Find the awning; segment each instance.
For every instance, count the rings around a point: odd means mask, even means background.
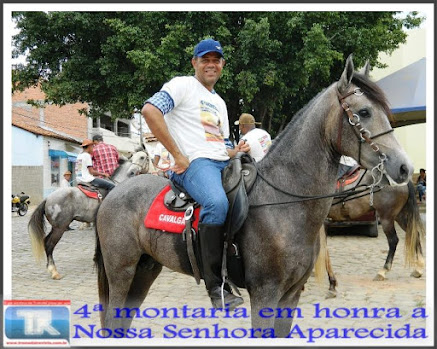
[[[396,122],[396,126],[402,126],[406,125],[426,122],[426,58],[423,58],[395,72],[376,82],[376,83],[385,93],[387,97]]]
[[[53,157],[57,157],[66,158],[71,162],[75,162],[78,154],[61,150],[49,149],[49,156]]]

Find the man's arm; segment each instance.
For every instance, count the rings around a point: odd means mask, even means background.
[[[176,144],[169,132],[162,113],[158,108],[147,102],[143,107],[141,112],[145,119],[150,129],[155,136],[172,155],[175,160],[175,164],[172,169],[175,173],[180,174],[184,172],[188,168],[189,164],[189,160],[184,156]]]
[[[91,175],[96,176],[110,177],[110,175],[106,173],[100,172],[94,169],[93,167],[89,166],[88,168],[88,172],[89,171]]]
[[[229,157],[232,158],[239,152],[244,152],[249,153],[250,151],[250,145],[243,140],[240,140],[240,141],[237,146],[233,149],[229,148],[227,150]]]

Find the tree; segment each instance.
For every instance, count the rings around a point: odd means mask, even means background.
[[[383,67],[377,59],[380,52],[390,53],[407,40],[403,27],[416,28],[424,20],[414,12],[402,19],[395,16],[397,12],[206,12],[165,12],[15,12],[12,17],[20,31],[13,39],[14,47],[13,56],[27,53],[27,63],[13,71],[13,91],[21,90],[39,83],[47,96],[47,102],[63,105],[67,103],[86,102],[91,106],[89,116],[94,117],[109,110],[113,118],[130,117],[136,108],[140,110],[145,100],[159,90],[162,84],[174,76],[192,74],[190,60],[194,46],[201,38],[212,37],[223,44],[227,63],[216,89],[227,103],[230,121],[236,120],[241,112],[252,112],[267,130],[275,134],[314,96],[322,89],[339,78],[346,57],[354,52],[354,61],[359,68],[368,58],[372,66]]]

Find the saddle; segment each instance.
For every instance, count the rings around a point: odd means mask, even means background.
[[[257,169],[254,160],[248,154],[240,152],[236,154],[222,172],[222,184],[228,198],[229,204],[229,208],[225,224],[225,246],[227,258],[224,258],[222,273],[227,275],[228,271],[233,283],[240,287],[245,287],[244,276],[244,269],[238,247],[234,239],[237,232],[241,229],[248,214],[249,209],[248,194],[252,188],[257,176]],[[196,229],[198,222],[194,221],[193,212],[198,212],[199,204],[180,186],[174,183],[170,182],[169,188],[166,188],[157,196],[164,195],[164,205],[167,210],[174,212],[182,217],[183,211],[185,214],[184,221],[183,237],[187,242],[187,251],[196,281],[200,283],[200,273],[197,261],[199,261],[199,247]],[[145,219],[145,225],[149,228],[157,228],[148,223],[148,217],[151,212],[150,210]],[[187,212],[189,212],[189,216],[187,219]],[[159,200],[158,196],[155,200]]]
[[[104,196],[106,196],[106,190],[97,187],[90,184],[84,183],[79,183],[81,184],[77,184],[77,188],[81,190],[87,197],[101,201],[103,200]]]
[[[342,192],[345,186],[355,182],[359,178],[360,174],[360,170],[361,166],[357,164],[354,166],[344,174],[337,180],[337,191]]]

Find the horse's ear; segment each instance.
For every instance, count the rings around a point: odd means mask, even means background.
[[[364,66],[360,71],[360,73],[366,76],[367,77],[369,77],[371,67],[370,65],[370,61],[368,60],[366,60],[366,62]]]
[[[353,55],[354,54],[350,54],[346,61],[346,64],[343,72],[337,84],[338,91],[342,94],[346,93],[349,86],[352,80],[354,72]]]

